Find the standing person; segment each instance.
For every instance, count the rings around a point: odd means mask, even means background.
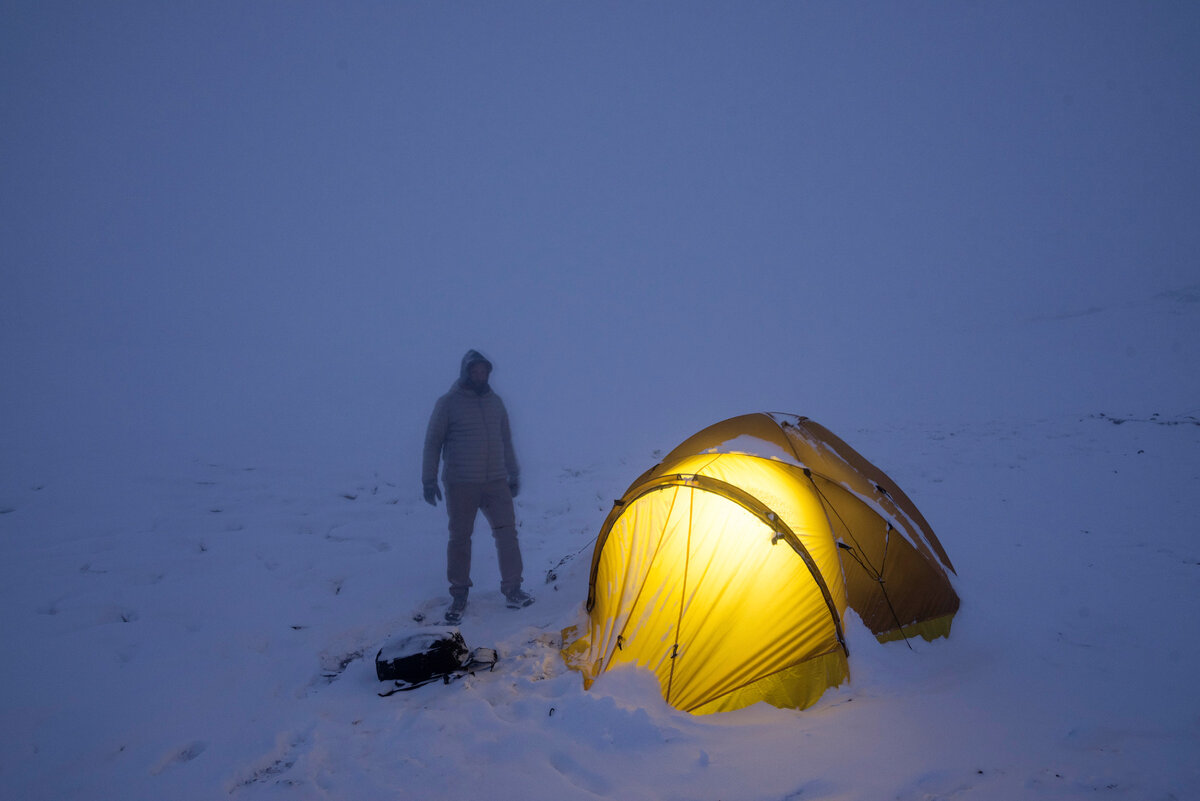
[[[488,385],[493,364],[477,351],[469,350],[461,361],[459,378],[436,403],[427,428],[423,455],[422,478],[425,501],[434,506],[442,498],[437,479],[439,457],[443,463],[442,478],[449,521],[449,539],[447,549],[447,573],[451,602],[444,617],[449,624],[461,621],[470,589],[471,539],[478,511],[482,511],[493,532],[501,576],[500,588],[510,608],[530,606],[535,599],[521,589],[523,565],[516,528],[513,501],[519,490],[519,467],[515,456],[507,411],[501,399]]]

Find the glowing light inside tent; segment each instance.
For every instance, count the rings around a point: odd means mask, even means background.
[[[835,619],[845,607],[835,546],[817,499],[803,487],[801,474],[785,465],[743,455],[704,456],[685,461],[676,482],[646,493],[628,505],[608,533],[597,571],[597,602],[592,611],[591,662],[596,672],[621,664],[635,664],[655,672],[668,702],[682,709],[694,709],[811,658],[840,649]],[[726,496],[699,488],[697,475],[752,487],[756,496],[777,498],[778,510],[750,510]],[[834,567],[832,574],[821,577],[836,599],[833,611],[811,570],[791,544],[781,543],[773,520],[784,523],[812,553],[814,564]]]

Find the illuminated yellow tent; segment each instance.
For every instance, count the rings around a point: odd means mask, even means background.
[[[949,581],[950,561],[925,519],[894,482],[832,433],[803,416],[753,413],[717,423],[686,440],[630,486],[603,523],[593,554],[587,603],[588,625],[564,633],[564,659],[583,674],[587,688],[601,672],[622,664],[640,665],[656,673],[668,704],[695,713],[727,712],[762,700],[780,707],[804,708],[849,676],[842,622],[848,604],[880,640],[947,635],[960,601]]]

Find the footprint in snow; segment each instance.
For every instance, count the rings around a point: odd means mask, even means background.
[[[601,775],[585,768],[569,755],[560,752],[550,755],[550,763],[552,767],[573,785],[593,795],[606,796],[610,794],[612,789],[610,782]]]
[[[171,751],[150,771],[154,775],[158,775],[172,766],[183,764],[192,761],[201,755],[207,748],[207,743],[203,741],[194,741],[184,746]]]

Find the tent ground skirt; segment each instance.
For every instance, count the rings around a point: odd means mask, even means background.
[[[763,701],[780,708],[806,709],[816,703],[827,688],[838,686],[849,678],[849,668],[845,651],[839,648],[835,651],[821,655],[762,678],[747,686],[721,696],[688,711],[694,714],[706,714],[736,710]]]

